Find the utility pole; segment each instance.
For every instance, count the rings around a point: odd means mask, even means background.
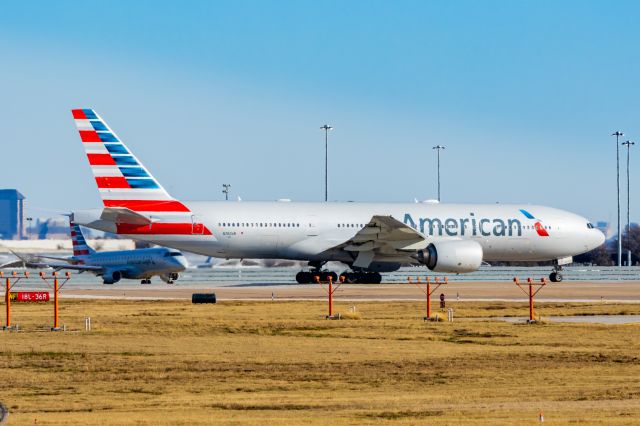
[[[622,251],[621,238],[621,228],[620,197],[620,189],[619,156],[619,137],[624,135],[624,133],[620,131],[617,131],[611,135],[616,137],[616,145],[617,167],[617,222],[618,250],[617,257],[618,263],[618,267],[621,267],[622,263],[622,256],[621,249]]]
[[[27,239],[30,239],[31,229],[33,218],[31,217],[26,217],[27,225]]]
[[[223,184],[223,189],[222,191],[225,195],[225,200],[228,201],[229,189],[230,191],[231,185],[229,184]]]
[[[627,242],[628,246],[627,253],[627,266],[630,267],[632,263],[631,262],[631,256],[632,254],[630,248],[631,237],[630,232],[631,232],[630,225],[630,162],[630,147],[636,144],[628,139],[627,141],[622,143],[622,145],[625,145],[627,149],[627,204]]]
[[[433,149],[437,150],[437,197],[439,203],[441,201],[440,180],[440,150],[444,150],[445,146],[438,145],[433,147]]]
[[[333,127],[330,126],[326,124],[325,124],[319,128],[325,131],[325,202],[329,201],[328,200],[328,131],[333,130]]]

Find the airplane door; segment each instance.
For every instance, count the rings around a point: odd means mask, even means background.
[[[195,215],[191,215],[192,225],[192,234],[197,235],[202,235],[204,232],[204,225],[200,219]]]

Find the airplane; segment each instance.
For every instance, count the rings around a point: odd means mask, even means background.
[[[73,215],[75,221],[87,227],[118,234],[125,237],[219,258],[246,258],[302,260],[308,262],[310,270],[296,273],[297,283],[312,283],[317,276],[324,281],[339,278],[337,274],[322,268],[329,261],[343,262],[349,269],[339,277],[351,283],[380,283],[381,273],[397,270],[402,265],[422,265],[435,272],[464,273],[477,270],[483,261],[554,261],[550,281],[561,282],[563,266],[572,262],[572,256],[592,250],[604,242],[604,235],[585,218],[569,212],[545,206],[517,204],[368,203],[342,202],[293,202],[286,200],[271,202],[243,202],[214,201],[182,202],[169,194],[99,115],[92,109],[73,109],[72,114],[103,202],[103,208],[76,211]]]
[[[171,284],[180,277],[178,273],[185,270],[187,266],[187,261],[181,252],[163,247],[103,252],[97,252],[87,244],[80,227],[77,223],[70,221],[71,234],[73,250],[73,257],[60,257],[40,255],[28,257],[14,253],[19,260],[0,265],[0,268],[15,267],[66,269],[76,270],[82,272],[88,271],[102,277],[104,284],[113,284],[123,279],[140,279],[142,284],[150,284],[152,276],[157,275],[165,282]],[[42,259],[51,259],[58,262],[46,262]]]

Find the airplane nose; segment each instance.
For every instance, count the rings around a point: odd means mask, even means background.
[[[597,229],[594,229],[594,244],[592,248],[593,249],[594,249],[600,246],[605,242],[606,238],[603,232]]]
[[[178,262],[183,269],[183,270],[188,268],[188,261],[187,261],[185,256],[176,256],[174,259]]]

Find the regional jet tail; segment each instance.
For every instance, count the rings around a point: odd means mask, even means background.
[[[142,284],[149,284],[153,276],[157,275],[165,282],[172,283],[179,277],[178,273],[186,269],[187,263],[181,252],[165,248],[156,248],[101,252],[97,252],[88,245],[81,230],[79,225],[71,221],[70,224],[73,249],[73,257],[37,256],[26,257],[13,253],[21,260],[0,267],[11,267],[22,266],[32,268],[52,268],[56,270],[67,269],[83,272],[90,272],[102,277],[104,284],[113,284],[123,279],[140,279]],[[55,260],[53,262],[43,260],[43,259]]]
[[[343,262],[349,269],[341,274],[341,278],[350,282],[381,282],[380,272],[397,270],[402,264],[423,265],[436,272],[462,273],[477,270],[483,261],[555,261],[551,281],[562,281],[561,266],[572,261],[572,256],[591,250],[604,242],[604,236],[584,218],[562,210],[541,206],[511,204],[353,203],[233,202],[182,202],[172,197],[131,152],[98,114],[93,109],[77,109],[72,112],[104,205],[102,209],[74,212],[74,220],[85,226],[137,239],[213,257],[230,258],[290,259],[307,261],[311,270],[298,272],[296,279],[299,283],[311,282],[314,276],[338,279],[337,273],[321,269],[329,261]]]

